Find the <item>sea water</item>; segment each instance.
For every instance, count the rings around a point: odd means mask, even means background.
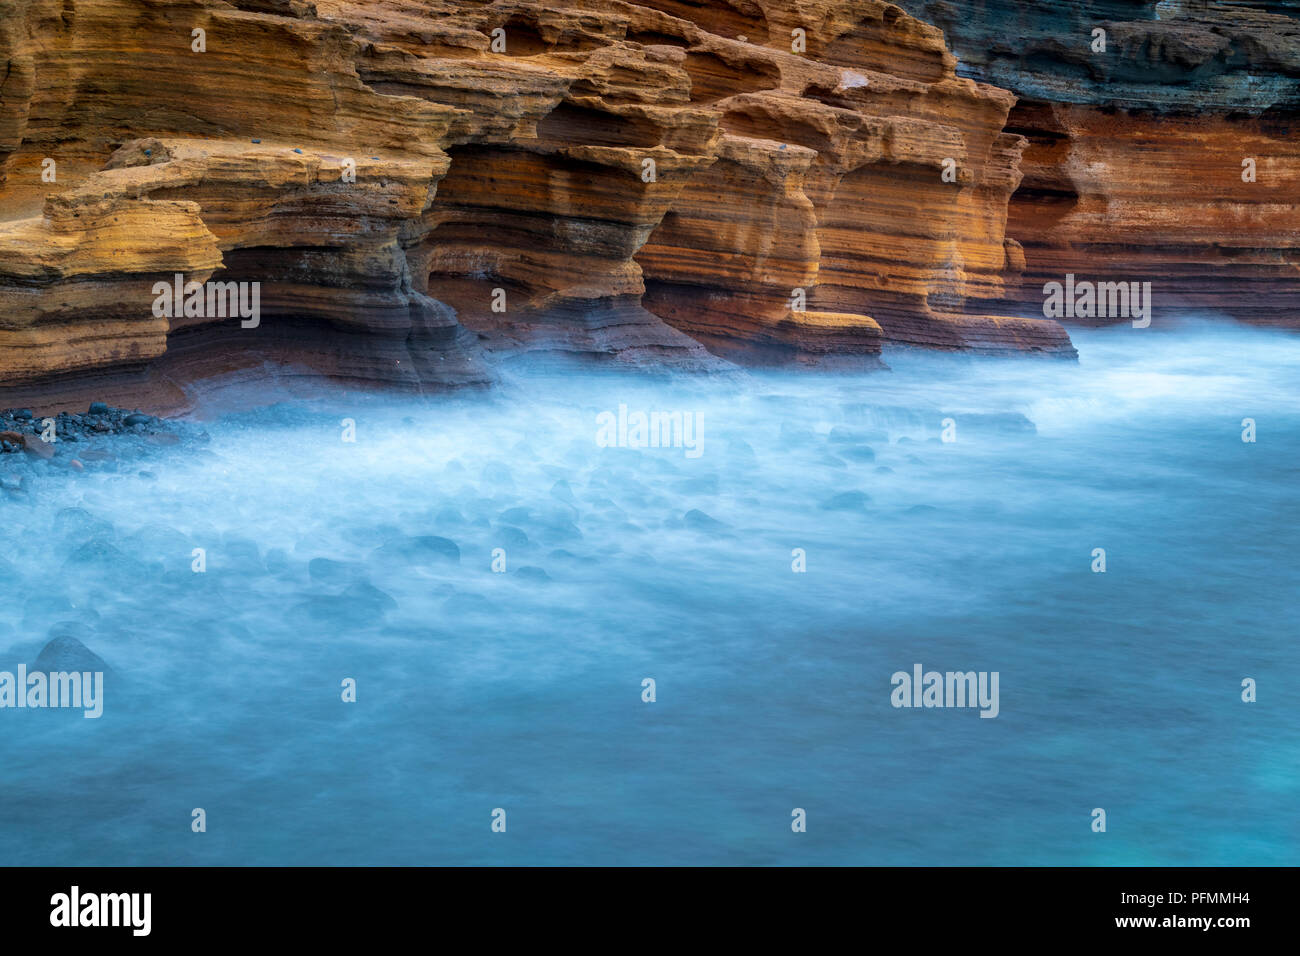
[[[893,371],[857,376],[805,372],[671,379],[513,368],[491,392],[402,399],[345,392],[235,413],[205,407],[208,445],[169,447],[120,467],[48,474],[0,500],[0,670],[32,662],[51,637],[75,637],[109,666],[101,718],[48,709],[0,709],[0,861],[10,864],[1300,864],[1300,661],[1294,608],[1300,559],[1300,337],[1215,325],[1171,332],[1124,328],[1075,334],[1079,362],[890,355]],[[997,716],[969,707],[895,707],[893,676],[914,669],[998,674]],[[637,424],[657,412],[654,448]]]

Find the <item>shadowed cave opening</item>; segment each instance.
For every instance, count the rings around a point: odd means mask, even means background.
[[[1022,183],[1009,199],[1007,235],[1020,241],[1049,230],[1073,212],[1079,201],[1080,197],[1066,170],[1071,147],[1069,133],[1054,115],[1049,103],[1022,99],[1010,112],[1004,132],[1025,137],[1030,141],[1021,158]]]
[[[587,51],[601,47],[605,44],[600,38],[573,32],[562,33],[554,40],[546,39],[538,19],[518,12],[501,25],[505,32],[506,52],[507,56],[530,57],[554,52]]]
[[[738,58],[738,62],[729,62],[712,52],[690,52],[683,65],[691,80],[692,87],[690,96],[691,102],[708,103],[739,94],[778,88],[781,81],[780,71],[775,65],[755,58]]]
[[[655,31],[633,31],[626,34],[626,41],[644,46],[672,46],[682,48],[687,48],[692,44],[682,36],[668,34]]]
[[[719,127],[729,133],[737,135],[808,147],[822,152],[830,148],[830,141],[824,130],[819,129],[810,123],[798,122],[791,118],[771,116],[760,107],[750,107],[746,104],[729,110],[719,121]]]
[[[612,147],[653,147],[662,141],[662,129],[649,120],[630,115],[618,115],[565,101],[561,103],[537,124],[537,139],[565,146],[589,145]]]
[[[765,44],[769,37],[768,23],[761,6],[749,0],[646,0],[639,0],[639,5],[694,23],[707,32],[729,39],[745,38],[748,43]]]

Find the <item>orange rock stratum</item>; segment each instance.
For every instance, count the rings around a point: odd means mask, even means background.
[[[1189,276],[1182,288],[1190,303],[1249,293],[1251,277],[1296,322],[1295,137],[1283,136],[1274,117],[1248,109],[1200,125],[1155,111],[1118,112],[1096,98],[1029,96],[980,81],[959,65],[938,28],[878,0],[0,0],[0,388],[10,397],[84,388],[178,387],[220,371],[259,375],[269,362],[358,382],[414,386],[483,383],[516,355],[575,354],[610,363],[689,369],[726,368],[729,362],[873,367],[887,345],[1073,356],[1068,334],[1042,315],[1041,284],[1068,271],[1137,265],[1115,279]],[[1258,206],[1198,172],[1197,134],[1272,155],[1260,161],[1276,179]],[[1142,172],[1170,162],[1199,184],[1177,190],[1176,203],[1159,213]],[[233,315],[235,285],[257,286],[258,317]],[[180,288],[193,305],[159,313],[160,288]],[[229,311],[189,282],[232,290]],[[951,4],[911,4],[939,22]],[[1215,273],[1184,250],[1216,251]]]

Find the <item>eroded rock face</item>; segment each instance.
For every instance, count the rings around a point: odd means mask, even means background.
[[[1295,0],[1228,3],[1205,0],[1065,0],[1033,9],[1021,0],[986,0],[971,4],[929,0],[899,0],[900,6],[941,26],[962,62],[962,73],[1010,89],[1019,97],[1006,129],[1029,139],[1022,161],[1023,182],[1011,198],[1007,232],[1023,245],[1025,268],[1003,308],[1034,315],[1043,303],[1043,286],[1075,273],[1079,279],[1152,282],[1153,320],[1190,312],[1295,329],[1300,319],[1300,7]],[[1095,325],[1117,319],[1098,316],[1073,320]]]
[[[1066,272],[1115,271],[1246,318],[1295,324],[1295,154],[1289,122],[1296,103],[1294,25],[1287,2],[1195,16],[1176,4],[1119,3],[905,2],[920,19],[880,0],[562,0],[200,1],[0,0],[0,384],[11,388],[95,374],[184,383],[223,369],[293,363],[339,379],[416,386],[489,382],[494,365],[519,352],[549,351],[638,366],[714,369],[730,361],[873,366],[886,345],[1074,354],[1061,325],[1041,319],[1041,284]],[[202,310],[155,316],[155,288],[180,273],[187,283],[260,283],[260,319],[254,327]],[[1115,60],[1100,67],[1087,47],[1093,22],[1108,28]],[[1258,158],[1258,182],[1242,184],[1239,152]]]

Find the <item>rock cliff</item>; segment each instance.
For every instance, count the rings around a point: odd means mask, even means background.
[[[1288,4],[1259,4],[1241,21],[1224,12],[1155,20],[1152,4],[1067,2],[1025,19],[1026,3],[904,3],[916,16],[880,0],[495,0],[179,0],[0,0],[0,392],[12,396],[95,383],[177,388],[216,372],[294,368],[349,381],[418,387],[481,383],[519,353],[567,355],[640,367],[714,369],[732,362],[872,367],[888,345],[1073,355],[1064,328],[1042,318],[1041,283],[1068,270],[1159,276],[1166,291],[1255,320],[1295,324],[1296,41]],[[1092,21],[1109,24],[1114,62],[1093,60],[1086,43]],[[235,315],[236,289],[256,288],[257,318]],[[1258,181],[1241,184],[1239,153],[1258,159]]]
[[[1021,162],[1023,182],[1010,201],[1008,231],[1023,246],[1025,267],[1019,281],[1008,281],[1013,301],[1001,306],[1016,312],[1041,307],[1043,285],[1071,274],[1109,281],[1151,281],[1155,321],[1190,313],[1291,328],[1300,327],[1300,212],[1300,3],[1290,0],[1259,2],[1072,0],[1038,4],[1009,0],[952,3],[945,0],[899,0],[900,6],[942,27],[962,63],[961,73],[1010,89],[1018,98],[1006,129],[1029,140]]]

